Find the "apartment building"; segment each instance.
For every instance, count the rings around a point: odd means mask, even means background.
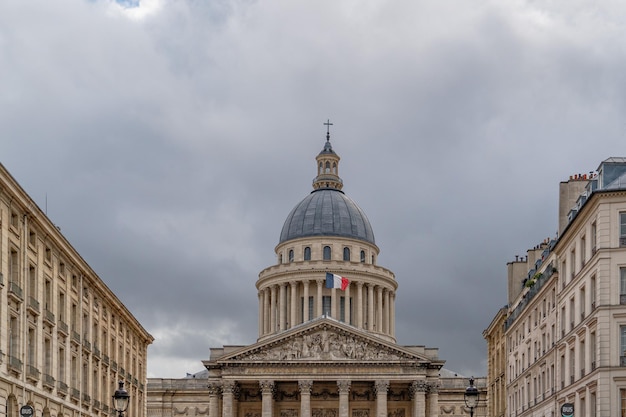
[[[131,396],[127,417],[144,417],[146,413],[146,380],[147,346],[154,340],[72,246],[5,168],[0,163],[0,410],[5,410],[7,417],[18,417],[20,408],[25,405],[32,406],[36,415],[45,417],[114,416],[111,398],[120,381],[125,381],[125,387]]]
[[[601,163],[595,172],[574,176],[560,184],[558,237],[547,239],[529,250],[526,255],[508,264],[508,311],[504,326],[506,353],[506,416],[560,416],[562,404],[573,403],[576,416],[588,417],[626,415],[626,158],[609,158]]]

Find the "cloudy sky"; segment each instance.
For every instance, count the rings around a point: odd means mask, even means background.
[[[557,231],[558,183],[573,174],[593,171],[604,158],[626,155],[626,9],[620,0],[453,1],[323,0],[124,0],[3,0],[0,4],[0,160],[156,340],[149,349],[148,374],[152,377],[180,377],[200,370],[211,346],[254,343],[257,333],[257,298],[255,283],[260,270],[277,262],[274,251],[285,216],[311,189],[316,157],[325,142],[325,120],[333,122],[331,143],[340,156],[344,191],[368,213],[381,251],[379,263],[395,272],[399,285],[396,308],[398,343],[438,347],[447,367],[463,375],[486,375],[486,345],[481,334],[506,301],[506,263]]]

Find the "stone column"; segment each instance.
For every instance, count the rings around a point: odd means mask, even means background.
[[[352,320],[351,315],[351,305],[350,298],[351,290],[350,292],[351,283],[349,283],[345,291],[344,298],[345,302],[344,303],[344,309],[345,309],[344,313],[345,323],[350,324]]]
[[[426,417],[426,391],[428,390],[428,386],[425,381],[421,380],[416,380],[418,381],[413,381],[409,389],[409,392],[411,396],[412,402],[413,413],[412,414],[413,417]]]
[[[309,313],[309,282],[308,280],[304,280],[302,281],[303,285],[303,323],[308,321],[310,320]]]
[[[383,318],[382,327],[382,331],[385,335],[389,333],[389,293],[388,289],[384,288],[383,289],[382,291],[383,295],[384,305]]]
[[[259,383],[262,395],[262,412],[261,417],[273,417],[273,399],[274,385],[274,381],[268,380],[260,380]]]
[[[383,334],[383,291],[381,287],[378,287],[376,291],[377,295],[377,310],[376,308],[377,316],[377,323],[376,331]]]
[[[374,316],[374,288],[373,284],[367,284],[368,296],[368,300],[367,311],[368,317],[367,330],[373,330]]]
[[[222,411],[222,417],[237,417],[234,411],[234,402],[235,396],[238,391],[238,386],[236,381],[228,380],[222,382],[222,398],[223,402]]]
[[[375,382],[374,386],[374,390],[376,395],[376,417],[387,417],[387,393],[389,385],[389,380],[380,380]]]
[[[300,396],[301,408],[300,417],[311,417],[311,405],[310,401],[313,382],[312,380],[299,380],[298,383],[300,391]]]
[[[342,380],[337,381],[339,396],[339,417],[349,417],[349,394],[351,382],[352,381]]]
[[[390,332],[389,332],[391,336],[395,337],[395,291],[391,291],[390,304]]]
[[[271,292],[270,288],[266,287],[264,291],[264,329],[263,333],[267,335],[270,331],[271,316],[270,313],[270,292]]]
[[[297,322],[297,282],[295,281],[290,281],[291,305],[291,313],[290,322],[289,324],[290,328],[296,326]]]
[[[264,306],[264,294],[263,290],[262,290],[258,292],[258,335],[260,338],[263,334],[263,326],[264,326],[263,322],[264,317],[263,312],[264,312],[263,308]]]
[[[363,329],[363,284],[362,282],[358,282],[356,283],[357,289],[357,298],[356,321],[356,327],[362,329]]]
[[[317,293],[316,308],[315,317],[320,317],[322,314],[323,307],[322,300],[322,291],[324,283],[324,280],[320,279],[316,279],[317,287]]]
[[[209,413],[208,417],[219,417],[219,396],[221,392],[221,383],[218,381],[209,381],[208,387],[209,401]]]
[[[270,312],[270,333],[275,333],[276,331],[276,319],[277,321],[276,312],[278,307],[278,303],[276,302],[277,292],[277,286],[273,285],[271,288]]]
[[[438,417],[439,415],[438,393],[439,389],[439,385],[435,382],[431,382],[428,386],[428,403],[429,417]]]
[[[279,331],[285,330],[286,326],[286,283],[281,283],[279,287]]]

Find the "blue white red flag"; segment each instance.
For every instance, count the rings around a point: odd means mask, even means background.
[[[326,273],[326,277],[325,288],[337,288],[343,291],[348,287],[350,281],[346,278],[335,274],[330,273]]]

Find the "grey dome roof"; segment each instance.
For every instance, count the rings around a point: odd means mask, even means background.
[[[343,237],[360,240],[375,244],[374,234],[370,223],[362,209],[339,189],[323,188],[314,191],[296,205],[287,218],[282,229],[279,243],[298,238],[316,236],[332,236]]]

